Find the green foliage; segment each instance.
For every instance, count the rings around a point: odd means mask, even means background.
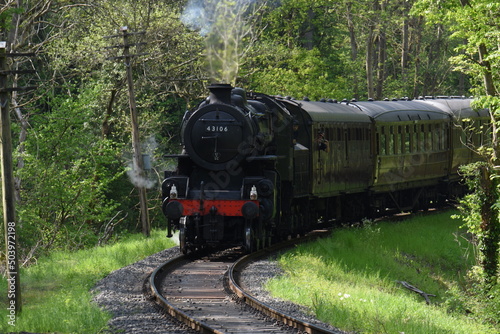
[[[93,295],[90,291],[98,281],[113,271],[155,253],[174,246],[173,242],[165,238],[164,230],[152,230],[151,237],[146,239],[141,235],[130,235],[125,237],[118,243],[111,246],[99,247],[73,252],[66,252],[60,251],[54,252],[49,256],[40,258],[36,265],[21,270],[22,283],[23,312],[17,317],[15,329],[8,325],[7,321],[0,322],[0,332],[5,333],[15,330],[21,332],[52,333],[87,333],[92,334],[101,332],[106,329],[110,315],[102,310],[92,301]],[[0,282],[0,296],[2,304],[6,298],[7,284],[3,278]],[[7,308],[1,308],[0,315],[3,319],[7,318]]]
[[[488,290],[499,282],[500,266],[499,242],[500,238],[500,199],[498,189],[500,178],[498,171],[498,145],[497,141],[499,120],[500,100],[497,96],[486,95],[474,101],[473,108],[489,109],[494,118],[494,123],[490,125],[493,136],[493,140],[476,149],[483,156],[484,160],[467,166],[461,166],[460,171],[470,191],[460,202],[461,218],[465,223],[464,225],[473,236],[480,250],[476,256],[476,267],[470,273],[471,278],[475,280],[480,287],[474,290]]]
[[[476,109],[487,109],[494,114],[496,120],[500,118],[500,97],[496,96],[492,96],[486,95],[488,96],[482,96],[472,101],[472,107]]]
[[[486,67],[485,61],[491,62],[491,69],[497,68],[500,64],[498,54],[498,35],[497,28],[500,23],[500,19],[497,14],[499,7],[499,3],[489,0],[459,1],[418,0],[413,7],[412,13],[425,16],[426,20],[431,24],[445,24],[453,33],[450,38],[460,41],[455,50],[455,54],[450,59],[456,70],[469,74],[475,82],[475,92],[477,95],[486,93],[485,87],[482,87],[484,74],[489,71]],[[500,78],[497,71],[492,71],[494,81],[498,84]],[[480,52],[480,47],[484,47],[484,51]]]
[[[492,313],[474,307],[474,314],[465,302],[464,288],[467,282],[464,276],[473,263],[468,251],[467,235],[459,230],[459,222],[450,218],[450,213],[441,213],[433,215],[420,216],[396,223],[388,222],[361,228],[335,230],[330,238],[301,246],[285,254],[278,260],[286,275],[269,281],[268,287],[275,296],[287,299],[307,307],[321,319],[345,330],[368,333],[494,333],[499,329],[498,319],[489,322],[497,327],[482,324],[484,320],[492,320]],[[402,287],[399,281],[405,281],[425,292],[437,295],[430,298],[432,305],[427,305],[423,297]],[[481,299],[473,299],[479,303]]]
[[[250,51],[248,58],[242,66],[241,81],[250,89],[270,94],[288,95],[297,98],[307,96],[311,99],[330,98],[336,99],[353,98],[355,90],[350,79],[352,75],[352,70],[359,71],[363,64],[357,64],[354,69],[345,44],[346,34],[338,15],[334,9],[335,3],[330,0],[323,0],[314,2],[306,1],[287,1],[277,4],[270,2],[266,11],[262,15],[262,24],[266,26],[259,40]]]
[[[483,235],[480,226],[481,219],[480,212],[484,197],[484,193],[480,184],[481,182],[481,176],[480,167],[485,165],[485,162],[477,162],[477,163],[461,166],[459,170],[468,188],[475,191],[464,196],[464,197],[460,202],[459,208],[462,214],[456,216],[456,218],[460,218],[465,222],[464,227],[477,238],[481,239]]]
[[[498,280],[499,270],[499,264],[498,244],[500,237],[500,232],[498,212],[500,212],[500,202],[497,187],[499,176],[493,173],[485,175],[485,171],[489,171],[489,163],[483,161],[459,167],[465,181],[471,192],[461,199],[459,208],[462,214],[456,216],[465,222],[464,226],[474,237],[473,241],[477,244],[479,251],[476,256],[476,261],[477,267],[468,274],[485,288],[489,288],[489,284],[496,284]],[[485,178],[490,178],[489,182],[485,182]]]
[[[382,97],[415,97],[421,95],[468,95],[469,81],[462,74],[452,73],[452,66],[448,59],[457,53],[453,50],[463,42],[450,39],[451,31],[441,24],[426,26],[424,18],[409,15],[414,1],[401,2],[389,1],[384,3],[369,1],[287,1],[270,2],[269,8],[263,15],[262,21],[266,28],[244,67],[242,78],[248,78],[248,73],[253,74],[249,78],[251,89],[255,81],[264,89],[269,86],[273,94],[277,87],[284,87],[280,93],[300,97],[304,95],[342,99],[355,97],[362,100],[375,95],[367,93],[367,77],[371,75],[375,85],[380,87]],[[317,58],[310,71],[306,68],[312,65],[297,54],[310,52],[310,57]],[[366,54],[369,47],[376,51],[370,56]],[[268,72],[267,83],[260,78]],[[368,63],[373,67],[372,73],[367,72]],[[313,86],[300,90],[301,85]],[[406,61],[402,63],[403,51]],[[402,34],[406,26],[407,35]],[[407,42],[407,50],[402,50]]]
[[[500,65],[498,54],[498,27],[500,23],[498,12],[500,5],[496,2],[485,0],[446,2],[431,0],[418,0],[414,8],[414,13],[425,14],[429,23],[443,22],[455,33],[450,37],[463,42],[456,49],[456,55],[450,59],[457,69],[470,75],[475,83],[474,94],[485,95],[475,103],[476,107],[488,108],[493,116],[491,125],[492,141],[485,145],[475,149],[485,157],[485,162],[470,166],[462,167],[461,171],[465,177],[470,189],[473,193],[467,196],[461,201],[462,215],[468,229],[475,236],[480,251],[478,255],[478,267],[470,273],[477,279],[488,285],[497,283],[500,272],[499,244],[500,240],[500,194],[497,189],[499,184],[498,163],[500,155],[498,139],[499,93],[498,88],[500,81],[500,77],[497,70]]]
[[[256,71],[252,74],[250,87],[256,91],[262,91],[268,94],[276,94],[287,95],[299,98],[306,96],[313,100],[324,98],[333,98],[339,96],[347,98],[353,95],[348,86],[348,84],[342,76],[330,77],[335,72],[332,65],[328,62],[328,58],[321,57],[320,51],[317,49],[308,50],[301,48],[290,49],[285,47],[275,46],[266,50],[265,46],[261,46],[260,55],[254,64]]]
[[[19,226],[21,244],[25,247],[38,245],[42,250],[55,248],[72,249],[96,243],[99,229],[112,217],[118,205],[115,201],[107,197],[110,184],[125,173],[120,160],[121,146],[100,137],[100,124],[95,102],[100,93],[100,86],[94,86],[72,96],[56,96],[49,102],[49,110],[32,116],[31,124],[36,127],[36,136],[30,136],[24,144],[24,151],[21,157],[25,166],[16,171],[16,176],[22,180],[21,197],[22,201],[19,205]]]
[[[268,26],[264,33],[263,38],[277,44],[286,46],[292,49],[296,47],[303,47],[309,49],[313,47],[317,47],[324,51],[333,51],[331,46],[337,46],[344,39],[343,35],[338,33],[342,30],[339,14],[335,9],[339,7],[339,2],[330,0],[318,0],[314,1],[306,0],[284,0],[277,3],[269,2],[269,8],[264,14],[264,21]]]
[[[24,11],[23,8],[2,8],[2,9],[0,13],[0,31],[1,33],[5,32],[6,34],[11,28],[12,30],[12,23],[11,25],[12,16],[16,14],[20,14]],[[1,40],[5,40],[5,37],[1,37],[4,38]]]

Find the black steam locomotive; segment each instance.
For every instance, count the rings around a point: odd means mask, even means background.
[[[292,235],[304,233],[322,221],[346,221],[374,216],[390,210],[400,211],[426,209],[463,192],[458,171],[460,165],[480,159],[468,146],[476,146],[487,140],[488,110],[475,111],[470,108],[470,98],[425,98],[414,100],[368,101],[363,102],[326,100],[313,102],[306,98],[302,101],[247,92],[242,89],[220,84],[210,86],[210,96],[194,109],[186,112],[181,126],[182,154],[170,155],[178,160],[177,171],[165,173],[163,185],[163,211],[168,220],[168,235],[174,228],[179,230],[180,248],[183,253],[209,245],[244,246],[250,252]]]

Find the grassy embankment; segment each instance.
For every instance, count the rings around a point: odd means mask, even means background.
[[[464,231],[458,229],[459,221],[450,219],[450,212],[435,215],[413,218],[405,222],[371,225],[362,229],[337,229],[331,238],[306,245],[282,256],[280,262],[288,274],[270,282],[269,287],[276,295],[307,306],[320,317],[344,329],[366,333],[479,333],[498,332],[481,323],[446,310],[460,307],[454,304],[449,290],[458,291],[465,282],[463,276],[472,263],[471,250],[462,236]],[[97,333],[105,328],[109,316],[91,302],[92,296],[89,291],[97,281],[112,271],[174,245],[165,239],[163,230],[152,232],[152,237],[146,241],[141,235],[131,236],[114,245],[69,253],[60,252],[39,260],[37,265],[21,270],[22,286],[23,312],[16,320],[16,327],[8,326],[7,308],[0,308],[0,332],[19,331],[71,333]],[[426,305],[424,298],[404,288],[396,281],[405,281],[436,297],[430,297],[432,305]],[[4,278],[0,283],[0,303],[6,306],[6,283]]]
[[[269,282],[267,287],[274,296],[290,300],[307,307],[321,319],[345,330],[363,333],[498,333],[499,329],[493,329],[476,320],[452,310],[460,308],[451,292],[457,293],[466,284],[464,276],[473,262],[472,250],[464,238],[465,231],[459,228],[461,221],[450,218],[451,211],[432,215],[418,216],[399,223],[386,222],[361,228],[340,229],[333,232],[330,238],[304,245],[281,256],[278,261],[287,274]],[[437,297],[429,297],[432,305],[427,305],[423,297],[403,287],[399,281],[405,281],[425,292]]]
[[[141,235],[133,235],[125,238],[117,244],[74,252],[57,252],[46,258],[40,259],[37,264],[21,270],[21,287],[23,307],[22,313],[16,318],[15,327],[8,324],[6,281],[4,277],[0,283],[0,305],[6,305],[0,308],[0,333],[27,331],[41,333],[53,332],[62,333],[97,333],[106,328],[110,315],[100,309],[92,300],[91,288],[101,279],[114,270],[135,262],[164,249],[173,247],[174,243],[170,240],[166,239],[164,230],[156,230],[151,233],[151,238],[146,239]]]

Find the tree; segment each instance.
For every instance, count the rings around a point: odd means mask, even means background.
[[[256,91],[266,92],[267,94],[286,95],[297,98],[302,98],[306,96],[312,100],[318,100],[322,98],[333,98],[337,96],[343,96],[348,97],[352,94],[350,90],[344,89],[347,85],[343,77],[333,77],[334,70],[327,60],[323,59],[319,50],[316,47],[311,50],[307,50],[303,48],[295,47],[291,49],[274,45],[260,44],[258,50],[261,51],[258,59],[253,60],[255,70],[249,78],[248,86],[252,89]]]
[[[107,139],[99,140],[100,133],[98,124],[99,120],[97,107],[99,87],[91,85],[88,89],[82,88],[77,96],[52,96],[47,102],[51,111],[37,111],[31,117],[30,124],[37,129],[37,135],[28,137],[25,143],[24,158],[26,165],[17,171],[17,175],[24,180],[21,195],[22,200],[19,210],[22,226],[23,242],[25,247],[31,246],[33,250],[49,251],[54,248],[75,249],[98,242],[100,228],[115,215],[119,202],[111,198],[110,193],[113,182],[122,179],[124,172],[120,165],[122,146]]]
[[[329,98],[350,98],[354,95],[346,73],[351,73],[346,70],[344,60],[349,61],[349,45],[344,44],[346,34],[339,25],[341,19],[338,2],[330,0],[311,1],[307,0],[296,1],[286,0],[278,3],[269,2],[268,10],[262,14],[262,21],[266,28],[252,49],[248,61],[244,64],[241,74],[242,80],[249,88],[272,94],[290,95],[299,98],[306,96],[312,99]]]
[[[12,64],[15,69],[37,69],[36,91],[13,96],[12,105],[18,121],[13,125],[14,135],[18,137],[16,158],[18,163],[15,173],[18,181],[18,207],[24,255],[37,256],[41,250],[49,251],[55,247],[72,248],[88,246],[97,243],[98,236],[105,225],[128,214],[128,223],[123,223],[122,230],[134,230],[134,206],[136,202],[130,194],[133,187],[124,173],[128,158],[125,143],[129,143],[127,94],[124,83],[125,74],[122,63],[106,60],[105,48],[110,42],[102,37],[114,33],[117,28],[126,25],[135,31],[146,31],[142,52],[146,53],[134,67],[134,76],[138,84],[136,88],[144,146],[148,148],[158,171],[166,169],[162,155],[172,149],[177,126],[188,103],[201,95],[207,75],[202,66],[203,43],[197,33],[189,31],[179,20],[182,2],[169,0],[157,1],[148,0],[134,1],[93,0],[78,2],[17,0],[3,3],[0,13],[8,24],[0,28],[2,33],[10,39],[13,50],[23,52],[44,50],[37,57],[26,62]],[[26,80],[31,76],[18,76],[16,80],[18,86],[34,85]],[[160,209],[152,210],[158,226],[163,223]],[[157,193],[151,193],[151,203],[158,206]],[[161,178],[160,172],[151,176]]]
[[[355,1],[347,0],[339,1],[325,0],[315,1],[305,0],[297,1],[284,0],[277,2],[270,2],[269,9],[263,13],[263,22],[267,27],[252,53],[252,59],[244,67],[244,74],[257,72],[261,75],[267,75],[266,71],[282,73],[278,76],[283,84],[285,73],[292,72],[289,76],[299,80],[315,80],[314,76],[304,77],[298,72],[304,72],[309,63],[301,63],[296,56],[302,50],[316,52],[320,60],[315,64],[322,67],[311,72],[325,74],[318,77],[316,86],[321,91],[326,82],[335,89],[325,96],[319,93],[301,92],[295,93],[295,88],[288,90],[288,86],[282,86],[281,94],[300,96],[311,95],[341,99],[354,97],[358,99],[394,97],[416,97],[422,95],[463,95],[468,94],[467,82],[462,75],[451,71],[450,57],[455,54],[453,49],[463,41],[449,39],[451,31],[441,24],[425,25],[424,17],[408,15],[416,0],[393,0],[379,1],[369,0]],[[247,82],[252,83],[259,80],[259,75],[254,75]],[[291,50],[287,55],[283,48]],[[276,53],[274,47],[279,49]]]
[[[476,81],[475,92],[483,96],[477,100],[476,107],[489,108],[491,117],[490,128],[492,139],[490,143],[476,149],[483,155],[485,161],[472,168],[466,168],[467,176],[472,178],[471,184],[474,194],[466,198],[462,206],[474,213],[464,212],[468,228],[478,239],[480,254],[479,262],[487,284],[497,284],[499,273],[500,221],[500,194],[499,190],[500,180],[500,141],[498,137],[500,122],[500,98],[498,87],[500,80],[497,69],[500,65],[500,52],[498,48],[498,28],[500,24],[500,3],[487,0],[461,0],[457,2],[446,2],[431,0],[418,0],[414,13],[425,14],[430,23],[441,21],[447,24],[454,32],[453,37],[466,41],[458,50],[462,52],[452,60],[457,69],[470,74]]]

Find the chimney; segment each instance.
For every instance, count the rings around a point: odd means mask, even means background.
[[[210,104],[216,103],[227,104],[231,104],[231,96],[232,86],[229,84],[211,84],[208,88],[210,91]]]

